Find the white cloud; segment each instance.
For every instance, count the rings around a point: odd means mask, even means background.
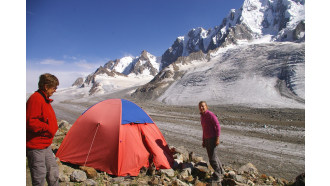
[[[45,59],[41,61],[40,64],[47,65],[61,65],[65,63],[65,62],[61,60],[49,59]]]
[[[77,60],[78,58],[74,56],[72,56],[64,55],[63,57],[64,59],[68,59]]]
[[[60,84],[58,88],[66,88],[71,86],[77,78],[86,76],[91,73],[90,72],[76,71],[60,71],[56,70],[34,69],[27,69],[26,72],[26,91],[27,93],[31,93],[37,90],[38,88],[39,76],[44,73],[50,73],[54,75],[58,78]]]
[[[79,60],[81,61],[74,62],[74,66],[75,65],[81,68],[88,70],[94,69],[99,67],[99,64],[93,63],[89,63],[85,60]]]
[[[107,60],[105,59],[99,59],[94,62],[89,62],[84,59],[78,60],[74,60],[75,57],[65,56],[63,60],[58,60],[47,58],[49,59],[33,60],[27,60],[26,65],[26,92],[31,93],[37,90],[38,86],[39,76],[44,73],[50,73],[54,75],[58,78],[60,83],[59,88],[66,88],[71,86],[77,78],[81,77],[85,77],[94,71],[100,66],[105,64]]]

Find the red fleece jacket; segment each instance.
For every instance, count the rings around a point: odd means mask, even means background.
[[[53,139],[56,132],[58,128],[56,116],[54,111],[50,103],[53,101],[47,97],[42,91],[38,90],[33,94],[31,95],[26,104],[26,147],[32,149],[44,149],[51,145]]]
[[[203,130],[203,140],[206,139],[214,137],[218,137],[220,136],[221,128],[218,120],[216,115],[210,111],[208,110],[203,114],[201,114],[201,123]]]

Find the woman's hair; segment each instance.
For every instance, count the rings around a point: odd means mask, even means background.
[[[39,80],[38,87],[40,90],[44,90],[46,84],[47,88],[55,87],[59,85],[59,81],[58,81],[57,77],[49,73],[45,73],[45,74],[40,75]]]
[[[200,106],[203,102],[207,107],[207,105],[206,101],[200,101],[198,105]]]

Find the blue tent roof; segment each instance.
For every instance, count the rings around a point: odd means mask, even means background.
[[[144,110],[134,103],[130,101],[123,99],[121,99],[122,105],[122,119],[121,124],[129,124],[133,123],[137,124],[150,123],[154,123],[152,120]],[[83,114],[94,106],[98,104],[97,102],[96,104],[95,104],[84,111],[81,115],[83,115]],[[100,103],[104,101],[99,102]]]
[[[122,120],[121,124],[128,124],[133,123],[137,124],[146,123],[154,123],[150,117],[137,105],[134,103],[127,100],[122,99]]]

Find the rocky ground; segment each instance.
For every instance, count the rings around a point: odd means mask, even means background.
[[[253,164],[263,173],[291,180],[295,178],[298,174],[305,172],[305,110],[297,109],[261,109],[231,106],[215,106],[209,105],[211,111],[218,115],[221,126],[221,135],[220,139],[221,143],[218,150],[218,154],[223,164],[237,168],[249,162]],[[168,143],[177,146],[184,146],[188,149],[207,159],[206,151],[201,145],[201,141],[202,131],[199,116],[199,111],[197,107],[181,106],[168,106],[143,102],[140,104],[156,123],[165,137]]]
[[[259,175],[270,175],[276,178],[282,178],[286,180],[292,181],[300,174],[305,172],[305,109],[253,108],[234,106],[221,106],[209,105],[209,109],[216,114],[217,114],[221,125],[221,143],[218,150],[219,157],[225,167],[231,167],[227,170],[227,174],[230,169],[237,170],[248,163],[252,164],[259,170]],[[151,117],[160,129],[169,145],[177,147],[184,147],[197,156],[201,156],[205,160],[207,160],[206,150],[201,146],[201,141],[202,131],[199,119],[199,111],[197,106],[170,106],[155,102],[142,101],[129,98],[125,98],[134,102],[144,109]],[[52,103],[58,119],[59,120],[65,120],[72,124],[84,110],[100,101],[114,97],[118,98],[118,95],[108,95],[104,96],[96,97],[92,100],[68,100]]]
[[[236,169],[229,165],[223,165],[225,172],[220,182],[214,182],[211,178],[213,170],[207,161],[203,157],[199,156],[193,151],[189,151],[183,146],[178,147],[170,146],[170,148],[174,158],[174,163],[172,169],[163,169],[157,170],[152,163],[149,167],[142,167],[139,175],[135,177],[125,176],[127,177],[118,177],[110,175],[104,172],[95,170],[94,168],[65,163],[56,158],[59,168],[59,177],[61,186],[73,186],[80,185],[85,186],[100,185],[104,186],[111,185],[167,185],[186,186],[193,185],[200,186],[219,185],[230,186],[234,185],[245,186],[270,185],[283,185],[294,186],[305,185],[305,174],[303,173],[299,175],[293,180],[289,181],[285,179],[268,175],[260,172],[252,163],[248,163]],[[71,126],[67,121],[62,120],[58,122],[59,128],[53,141],[52,148],[55,154],[61,143]],[[31,186],[31,179],[29,169],[27,165],[26,180],[26,185]]]

